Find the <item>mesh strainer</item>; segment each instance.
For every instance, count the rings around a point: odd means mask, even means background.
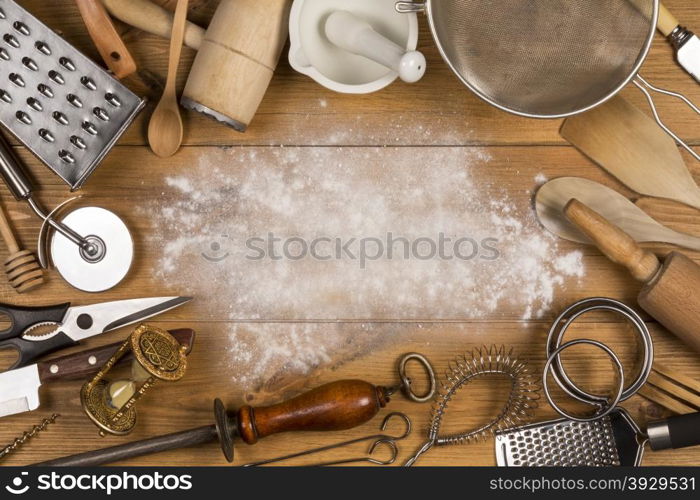
[[[700,109],[680,94],[655,87],[637,74],[651,46],[658,18],[660,0],[425,0],[420,2],[400,1],[395,4],[397,12],[424,12],[427,16],[433,37],[443,58],[462,82],[485,101],[501,109],[518,115],[535,118],[562,118],[586,111],[610,99],[632,81],[645,95],[660,127],[700,161],[700,156],[667,127],[657,113],[651,92],[662,93],[682,100],[700,115]]]
[[[610,98],[635,77],[648,52],[654,34],[658,13],[658,0],[427,0],[421,3],[397,2],[397,11],[424,11],[427,15],[433,36],[443,57],[462,82],[483,99],[501,109],[529,117],[550,118],[569,116],[586,110]]]

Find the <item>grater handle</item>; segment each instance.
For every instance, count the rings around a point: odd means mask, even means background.
[[[653,422],[648,425],[647,432],[649,442],[651,449],[655,451],[667,449],[677,449],[700,445],[700,412],[677,416]]]
[[[7,186],[17,200],[26,200],[32,197],[33,190],[33,186],[19,160],[3,135],[0,133],[0,172]]]

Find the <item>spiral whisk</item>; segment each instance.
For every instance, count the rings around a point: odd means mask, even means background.
[[[46,429],[49,425],[54,423],[56,419],[61,415],[57,414],[52,414],[51,416],[42,420],[40,424],[36,425],[29,431],[25,431],[21,436],[17,438],[11,443],[0,450],[0,458],[3,458],[7,455],[15,451],[29,440]]]
[[[474,348],[468,355],[461,356],[451,362],[438,391],[431,412],[431,421],[426,442],[421,448],[405,465],[410,466],[424,453],[434,446],[465,444],[481,440],[493,435],[498,431],[520,425],[528,420],[537,406],[540,388],[538,378],[531,374],[526,363],[515,356],[512,349],[507,349],[504,345]],[[451,401],[456,394],[473,380],[488,376],[505,376],[510,382],[510,390],[506,401],[498,414],[488,422],[475,428],[459,433],[440,435],[440,428]]]

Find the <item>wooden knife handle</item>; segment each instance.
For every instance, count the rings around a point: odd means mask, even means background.
[[[635,279],[645,283],[650,281],[657,273],[661,266],[658,258],[651,252],[640,247],[634,239],[593,210],[576,199],[571,199],[564,208],[564,214],[579,229],[594,242],[601,252],[614,262],[625,266]]]
[[[254,408],[250,406],[242,406],[238,412],[238,432],[243,441],[249,444],[254,444],[261,438],[274,434],[291,431],[336,431],[356,427],[372,419],[388,402],[388,396],[385,389],[360,380],[343,380],[326,384],[287,401],[271,406]]]
[[[59,357],[38,363],[39,376],[42,383],[60,380],[68,380],[79,379],[96,374],[123,343],[123,341]],[[191,350],[196,335],[193,329],[177,329],[168,331],[174,337],[183,345],[187,346],[187,355]],[[121,358],[118,364],[124,363],[134,358],[130,353]]]
[[[137,68],[134,60],[113,24],[106,10],[99,0],[75,0],[88,31],[101,56],[109,68],[117,78],[121,79],[135,72]]]

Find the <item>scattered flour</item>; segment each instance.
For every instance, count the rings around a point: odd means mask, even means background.
[[[193,294],[214,316],[242,320],[452,320],[500,317],[537,318],[548,312],[557,289],[584,275],[581,252],[560,252],[557,240],[538,225],[527,200],[510,200],[503,188],[487,183],[489,157],[476,148],[308,147],[222,149],[203,157],[185,174],[168,177],[161,197],[150,208],[156,222],[153,244],[161,246],[163,255],[154,274],[184,294]],[[275,364],[294,362],[309,367],[321,364],[344,342],[330,335],[312,334],[308,325],[249,324],[231,327],[232,364],[254,361],[259,373]],[[304,243],[320,238],[347,240],[369,238],[385,241],[389,233],[417,245],[416,255],[428,256],[441,234],[452,242],[465,237],[478,243],[473,259],[406,257],[404,244],[395,244],[393,259],[383,256],[363,263],[346,255],[321,261],[302,252]],[[294,258],[273,259],[268,251],[271,236],[291,243],[287,249]],[[251,241],[266,252],[265,258],[249,248]],[[336,246],[327,242],[322,254],[332,254]],[[274,330],[286,332],[281,338],[269,335]],[[377,242],[367,250],[377,254]],[[282,243],[277,243],[276,254],[281,254]],[[454,254],[447,243],[446,254]]]

